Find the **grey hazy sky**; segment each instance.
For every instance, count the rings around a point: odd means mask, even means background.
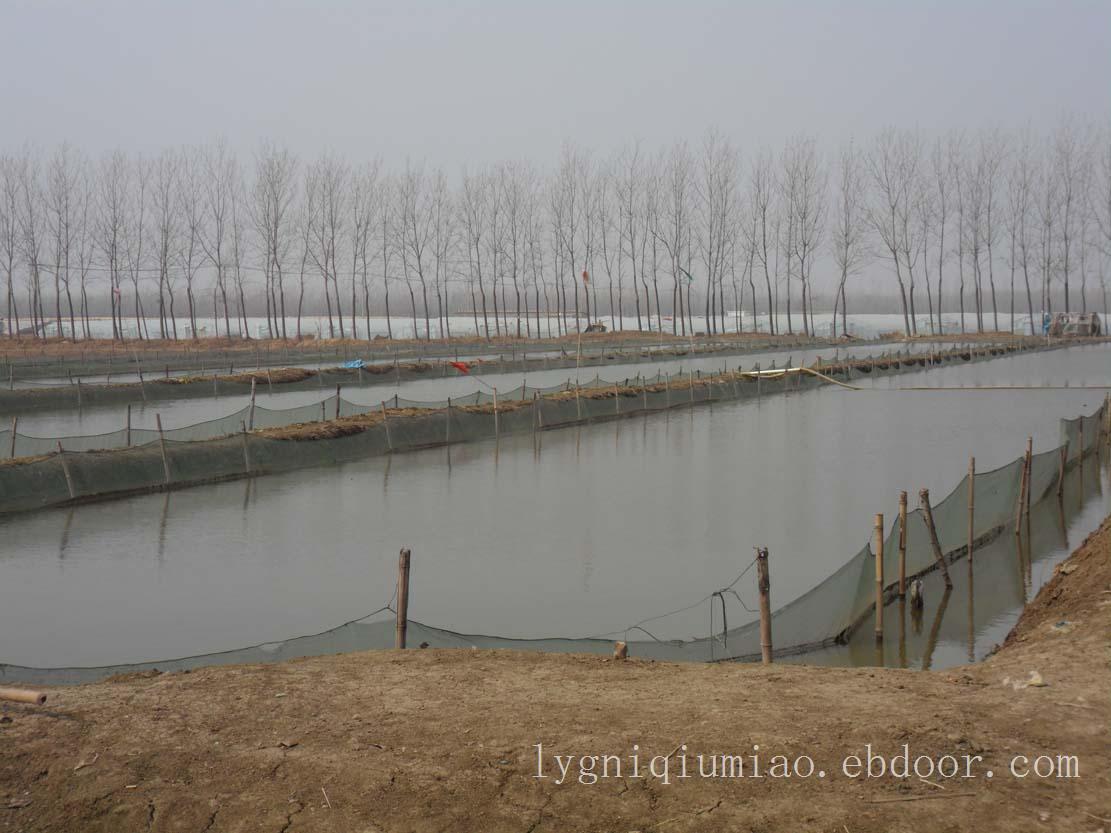
[[[636,138],[654,147],[678,137],[696,139],[712,124],[731,135],[743,150],[805,130],[827,143],[869,135],[887,123],[905,127],[1051,126],[1064,115],[1105,119],[1111,108],[1111,1],[1021,0],[818,2],[480,2],[175,2],[0,2],[0,111],[4,126],[0,145],[73,143],[93,153],[115,146],[146,151],[223,136],[244,152],[269,137],[304,155],[328,149],[353,158],[378,156],[395,165],[407,156],[453,167],[515,157],[551,164],[565,137],[602,151]]]

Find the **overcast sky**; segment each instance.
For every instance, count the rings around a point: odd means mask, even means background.
[[[524,156],[549,165],[565,137],[602,151],[637,138],[654,147],[679,137],[695,140],[712,124],[730,134],[744,150],[806,130],[828,145],[852,136],[867,137],[886,124],[910,127],[1050,126],[1066,115],[1105,120],[1111,110],[1111,1],[1066,2],[876,0],[871,2],[517,2],[219,2],[61,2],[0,0],[1,147],[68,140],[94,154],[114,146],[147,151],[224,136],[244,152],[268,137],[309,156],[327,148],[352,158],[380,156],[388,163],[400,164],[406,156],[450,167]]]

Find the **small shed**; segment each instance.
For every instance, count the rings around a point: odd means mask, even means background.
[[[1102,332],[1100,317],[1095,313],[1063,313],[1055,313],[1049,327],[1049,335],[1062,337],[1075,336],[1087,337],[1100,336]]]

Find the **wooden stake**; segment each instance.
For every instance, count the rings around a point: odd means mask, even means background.
[[[975,504],[975,457],[971,456],[969,464],[968,479],[968,536],[967,553],[970,563],[974,555],[975,524],[975,512],[974,508]]]
[[[934,556],[943,574],[945,585],[948,589],[952,587],[952,583],[944,556],[941,550],[932,514],[928,489],[921,489],[920,494],[920,505],[929,536]]]
[[[256,380],[252,377],[251,386],[251,390],[249,414],[249,429],[253,431],[255,420],[256,396]]]
[[[57,441],[57,452],[59,456],[66,482],[69,496],[72,500],[76,495],[72,477],[64,451],[61,442]]]
[[[244,458],[245,471],[248,475],[251,470],[251,466],[248,442],[247,427],[245,423],[241,421],[241,428],[242,446]]]
[[[18,423],[18,416],[13,416],[11,424],[10,449],[9,458],[14,459],[16,455],[16,442]]]
[[[79,409],[82,408],[82,392],[81,381],[79,377],[76,382],[77,398],[77,404]]]
[[[773,660],[773,651],[771,621],[770,592],[770,579],[767,548],[758,548],[756,556],[760,611],[760,631],[762,662],[766,664],[771,664]]]
[[[170,481],[170,469],[165,442],[164,434],[160,416],[160,414],[156,414],[156,422],[159,438],[161,454],[164,470],[164,482],[168,484]]]
[[[145,387],[144,379],[141,367],[139,367],[138,370],[139,381],[142,400],[145,402],[146,400]]]
[[[874,548],[875,568],[875,637],[878,642],[883,640],[883,620],[884,570],[884,517],[882,513],[875,514],[874,534],[875,544]]]
[[[1028,437],[1025,459],[1025,479],[1026,483],[1025,496],[1025,504],[1024,508],[1027,524],[1029,524],[1030,516],[1032,485],[1032,437]]]
[[[1084,453],[1085,453],[1084,432],[1084,419],[1082,415],[1079,421],[1079,445],[1078,454],[1079,476],[1081,484],[1083,486]]]
[[[499,421],[498,398],[497,388],[495,386],[493,389],[494,425],[495,431],[495,439],[499,439]]]
[[[1015,511],[1014,534],[1017,536],[1021,535],[1021,522],[1026,508],[1027,500],[1028,483],[1030,452],[1032,444],[1032,438],[1028,438],[1027,451],[1025,456],[1024,454],[1020,480],[1020,489],[1017,503]]]
[[[898,515],[899,523],[898,553],[899,559],[899,577],[898,594],[901,599],[906,596],[906,548],[907,492],[901,490],[899,500],[899,511]]]
[[[406,649],[407,615],[409,588],[410,564],[411,553],[409,549],[403,548],[400,551],[398,571],[397,592],[397,601],[395,639],[395,649]]]
[[[1057,487],[1057,496],[1062,498],[1064,487],[1066,466],[1069,446],[1068,439],[1060,449],[1060,454],[1059,469]]]
[[[670,409],[671,402],[670,391],[670,373],[665,374],[666,408]]]
[[[761,388],[762,376],[760,368],[760,364],[757,362],[755,366],[756,376],[756,386],[757,398],[759,401],[761,394]]]
[[[273,394],[273,390],[272,373],[270,368],[268,368],[267,371],[268,391],[271,396]]]
[[[131,447],[131,404],[128,402],[126,409],[125,443],[125,447]]]
[[[381,409],[387,442],[388,452],[393,450],[388,418],[385,402],[381,402]]]
[[[337,384],[336,392],[335,419],[339,419],[340,415],[341,390],[341,386]]]
[[[451,398],[448,396],[447,401],[445,424],[445,444],[450,444],[451,440],[451,434],[450,430],[451,424]]]

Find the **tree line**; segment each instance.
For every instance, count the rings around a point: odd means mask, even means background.
[[[66,143],[47,153],[30,147],[0,156],[0,259],[5,286],[5,333],[89,339],[94,307],[110,312],[113,338],[123,340],[127,319],[139,339],[198,338],[197,319],[210,313],[219,335],[249,338],[248,316],[263,313],[273,338],[300,338],[307,305],[322,300],[330,337],[370,336],[372,311],[384,311],[390,338],[397,318],[411,318],[413,335],[427,339],[451,336],[451,314],[464,310],[481,336],[553,336],[575,332],[605,312],[620,326],[690,336],[698,323],[712,334],[743,330],[742,307],[772,332],[814,334],[814,284],[820,280],[833,297],[833,327],[847,333],[850,288],[863,272],[889,275],[908,335],[941,331],[943,308],[959,311],[962,331],[999,330],[1000,297],[1009,301],[1009,326],[1024,305],[1031,324],[1062,298],[1065,310],[1089,311],[1089,289],[1096,288],[1107,312],[1106,272],[1111,253],[1111,129],[1065,123],[1046,133],[992,129],[927,137],[922,131],[891,128],[827,154],[806,134],[743,158],[735,141],[712,129],[693,145],[681,141],[653,153],[633,144],[603,156],[567,142],[551,171],[518,160],[450,175],[441,168],[410,162],[393,171],[378,161],[357,164],[329,153],[304,161],[280,146],[265,142],[245,161],[223,141],[144,156],[118,150],[95,159]]]

